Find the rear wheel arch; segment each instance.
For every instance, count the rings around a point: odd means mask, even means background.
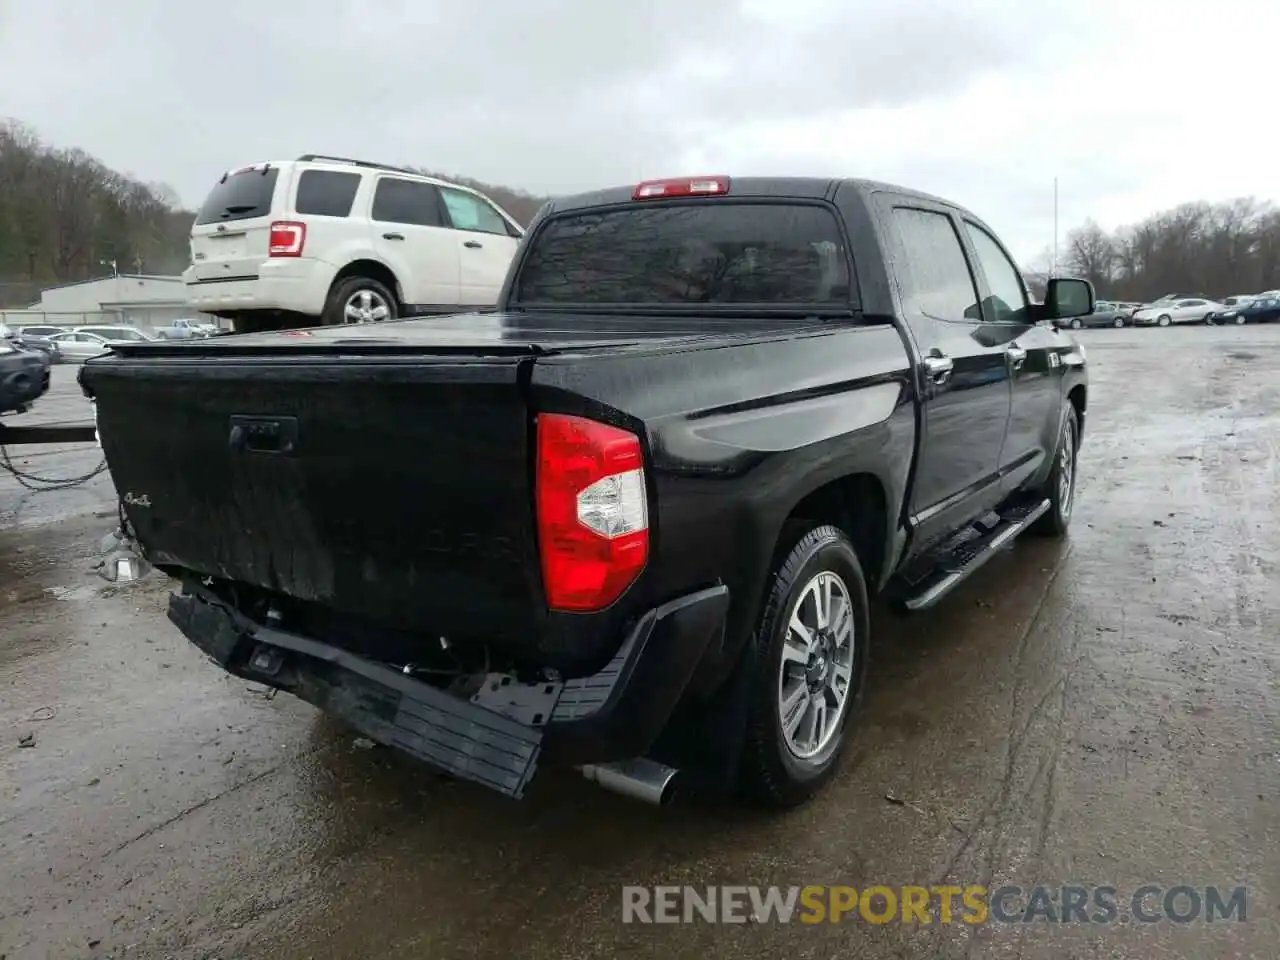
[[[775,538],[774,557],[787,552],[805,532],[819,525],[833,526],[845,533],[853,545],[869,587],[875,589],[882,582],[893,536],[890,525],[893,514],[889,509],[886,486],[879,476],[871,472],[855,471],[826,482],[800,495],[783,520]]]
[[[339,270],[330,284],[330,294],[334,288],[345,280],[352,277],[366,277],[377,281],[387,287],[396,297],[400,305],[405,303],[403,287],[394,271],[383,262],[367,258],[362,258],[350,262]]]

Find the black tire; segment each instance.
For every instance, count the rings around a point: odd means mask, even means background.
[[[808,801],[835,774],[846,740],[851,720],[863,693],[868,659],[869,622],[866,584],[859,560],[847,536],[834,526],[822,525],[805,529],[775,567],[759,624],[754,637],[755,663],[740,783],[743,793],[754,802],[777,809],[789,809]],[[851,617],[849,678],[842,709],[828,741],[811,757],[801,758],[787,742],[782,725],[781,692],[784,648],[792,618],[811,583],[822,573],[834,574],[845,588]],[[809,662],[819,669],[829,658]]]
[[[1117,316],[1113,322],[1113,326],[1117,328],[1121,328],[1125,326],[1124,319],[1125,318]]]
[[[1246,322],[1246,317],[1242,314],[1238,314],[1233,322],[1237,325],[1244,325]]]
[[[1167,315],[1162,315],[1157,318],[1157,325],[1163,327],[1168,327],[1171,323],[1171,318]]]
[[[379,321],[395,320],[399,314],[398,303],[394,294],[381,282],[372,278],[360,276],[345,277],[333,285],[326,300],[321,319],[322,325],[340,325],[350,322],[345,316],[347,304],[362,293],[368,293],[370,302],[384,306],[388,316],[378,318]]]
[[[1059,430],[1058,441],[1054,454],[1053,466],[1042,490],[1043,494],[1050,502],[1049,509],[1031,526],[1031,532],[1039,536],[1060,537],[1066,535],[1073,512],[1076,482],[1079,444],[1079,422],[1074,406],[1067,401]],[[1064,466],[1063,449],[1069,447],[1069,458]],[[1071,472],[1066,484],[1062,483],[1063,474],[1067,469]]]
[[[1071,329],[1078,330],[1082,328],[1083,324],[1080,318],[1072,318],[1070,325]]]

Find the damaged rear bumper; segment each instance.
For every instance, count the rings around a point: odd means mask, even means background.
[[[520,797],[541,762],[567,766],[603,763],[642,756],[662,732],[705,654],[721,644],[729,597],[722,585],[690,594],[649,611],[635,624],[612,661],[598,674],[557,684],[519,684],[494,678],[489,688],[468,701],[420,681],[393,668],[303,636],[252,622],[192,581],[169,599],[169,618],[193,644],[231,674],[287,691],[339,718],[373,740],[402,750],[440,769],[513,797]]]

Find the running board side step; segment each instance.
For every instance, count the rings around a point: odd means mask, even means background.
[[[1050,500],[1044,499],[1037,503],[1022,505],[1003,511],[997,524],[987,531],[978,533],[979,527],[974,528],[975,536],[940,553],[925,576],[910,585],[902,602],[908,611],[915,612],[932,607],[979,569],[1001,549],[1023,532],[1050,508]]]

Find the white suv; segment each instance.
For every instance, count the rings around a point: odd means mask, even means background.
[[[308,154],[291,161],[259,163],[227,172],[214,187],[197,215],[191,234],[192,264],[183,274],[189,308],[233,320],[237,332],[387,320],[399,316],[455,312],[494,305],[523,231],[513,217],[479,192],[398,168],[357,160]]]

